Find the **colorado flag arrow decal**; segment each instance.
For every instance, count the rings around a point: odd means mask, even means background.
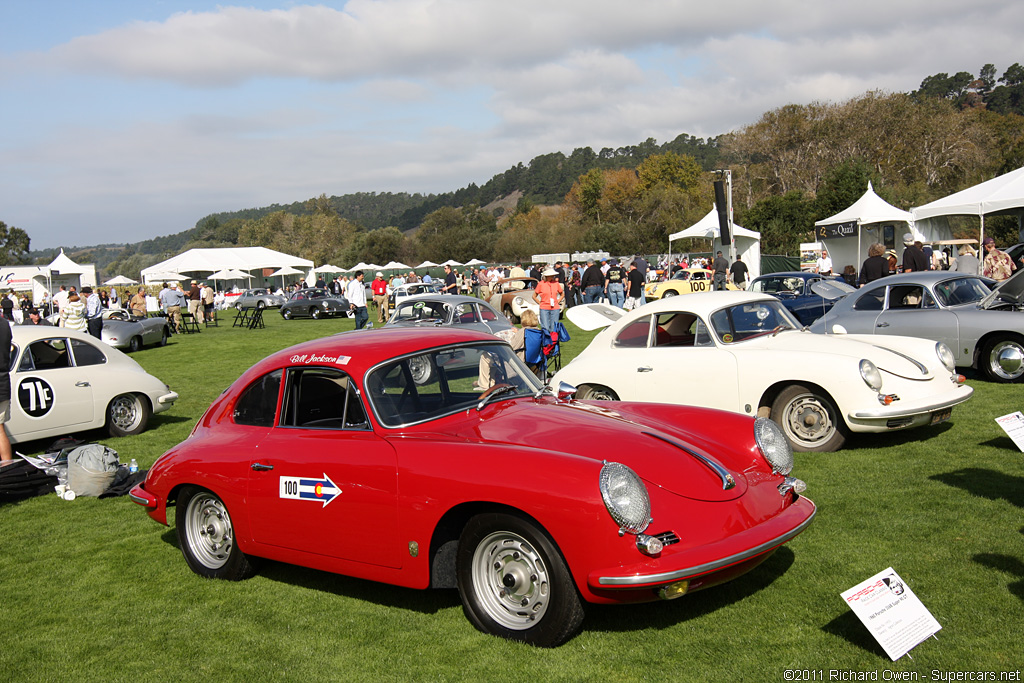
[[[289,477],[281,476],[279,494],[280,498],[322,502],[322,507],[324,507],[341,493],[341,489],[324,473],[322,478]]]

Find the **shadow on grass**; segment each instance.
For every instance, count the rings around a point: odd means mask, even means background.
[[[251,558],[257,569],[257,576],[273,581],[327,593],[341,597],[368,601],[381,606],[400,608],[426,614],[432,614],[461,604],[458,591],[443,589],[431,590],[420,590],[391,585],[259,558]],[[172,527],[161,534],[161,540],[180,550],[176,530]]]
[[[831,635],[836,636],[869,653],[883,658],[887,656],[885,652],[856,615],[851,611],[846,611],[823,626],[821,630]]]
[[[1018,558],[1006,555],[991,553],[981,553],[972,557],[973,561],[983,566],[998,570],[1018,578],[1019,580],[1007,584],[1007,589],[1020,600],[1024,601],[1024,563]]]
[[[794,552],[784,545],[764,562],[750,572],[727,583],[688,595],[678,600],[624,605],[586,605],[586,618],[583,625],[584,631],[601,632],[626,632],[648,628],[665,629],[711,613],[747,598],[768,587],[792,565],[795,559]],[[403,609],[430,615],[462,604],[458,591],[453,589],[411,589],[258,558],[258,575],[266,579],[353,599],[369,601],[378,605]],[[161,534],[162,541],[180,549],[175,529],[171,528]]]
[[[624,605],[587,605],[583,630],[593,632],[625,632],[647,628],[664,629],[673,627],[714,612],[745,599],[768,587],[792,565],[795,559],[793,551],[783,545],[769,558],[750,572],[727,583],[688,595],[676,600]]]
[[[1024,507],[1024,478],[1010,475],[994,470],[979,468],[966,468],[955,471],[933,475],[929,478],[954,487],[960,488],[976,496],[994,500],[1004,500],[1018,507]]]
[[[851,436],[843,447],[841,452],[855,452],[862,449],[874,449],[893,448],[909,443],[925,443],[929,440],[940,437],[955,426],[952,420],[933,426],[927,426],[919,428],[899,430],[879,433],[858,433]]]

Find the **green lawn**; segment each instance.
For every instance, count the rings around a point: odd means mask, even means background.
[[[63,501],[52,495],[0,506],[0,664],[6,680],[459,680],[690,680],[699,681],[784,680],[785,669],[808,669],[806,680],[829,680],[829,670],[918,672],[925,681],[932,671],[1018,670],[1024,660],[1021,632],[1024,619],[1024,458],[992,418],[1022,408],[1022,389],[970,379],[976,396],[938,428],[853,439],[848,448],[834,454],[798,454],[795,474],[808,482],[807,495],[820,506],[815,524],[759,568],[737,581],[671,602],[625,607],[589,607],[581,634],[557,650],[535,649],[478,633],[463,616],[456,591],[414,591],[269,562],[254,579],[237,583],[203,580],[189,571],[176,545],[175,531],[158,525],[127,498]],[[116,440],[90,434],[147,469],[162,452],[184,439],[207,406],[243,370],[275,349],[352,327],[351,320],[283,320],[272,310],[262,331],[232,328],[229,321],[196,335],[173,337],[167,348],[142,350],[133,357],[182,396],[172,410],[154,417],[144,435]],[[941,632],[893,664],[844,605],[839,593],[890,565],[896,569],[943,626]],[[570,326],[573,340],[562,347],[568,357],[583,349],[590,336]],[[21,451],[37,452],[47,444],[29,444]]]

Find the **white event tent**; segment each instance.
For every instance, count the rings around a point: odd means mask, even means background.
[[[737,254],[747,266],[748,272],[748,282],[761,274],[760,263],[760,233],[742,227],[734,223],[732,227]],[[713,239],[712,253],[722,250],[724,256],[730,253],[730,244],[723,244],[720,238],[720,230],[717,210],[713,207],[711,211],[695,224],[681,231],[670,235],[669,242],[685,238]]]
[[[945,231],[929,228],[927,235],[916,230],[913,215],[890,204],[877,195],[869,181],[866,192],[855,202],[847,208],[827,218],[815,222],[815,239],[822,243],[829,252],[835,274],[842,273],[845,265],[853,265],[859,273],[863,261],[867,258],[867,247],[874,242],[885,244],[889,248],[895,248],[900,255],[903,249],[903,237],[908,231],[924,242],[951,238],[948,227]],[[891,232],[886,239],[886,228]]]
[[[176,273],[185,279],[186,273],[198,276],[226,269],[245,271],[268,269],[278,269],[288,266],[309,269],[314,265],[312,261],[262,247],[235,247],[233,248],[198,248],[192,249],[141,271],[142,279],[146,284],[162,281],[161,275]]]
[[[946,217],[952,215],[962,215],[979,216],[979,243],[984,241],[984,220],[986,215],[1015,215],[1018,221],[1019,237],[1024,242],[1024,167],[1010,172],[911,210],[918,225],[937,225],[949,231]]]

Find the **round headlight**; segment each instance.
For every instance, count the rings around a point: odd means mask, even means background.
[[[935,348],[936,353],[941,363],[951,372],[955,372],[955,358],[950,348],[944,342],[937,342]]]
[[[774,473],[788,475],[792,470],[794,462],[792,447],[782,430],[776,423],[766,417],[757,417],[754,424],[754,434],[756,444],[767,461],[772,467]]]
[[[514,298],[513,302],[516,306],[520,308],[524,308],[527,306],[526,301],[522,298],[518,296]]]
[[[877,392],[882,388],[882,378],[877,368],[873,362],[866,359],[861,359],[859,366],[860,374],[864,382],[873,390]]]
[[[614,521],[625,531],[635,534],[643,532],[651,521],[649,496],[646,488],[639,476],[628,467],[618,463],[605,463],[600,471],[599,486],[603,500]]]

